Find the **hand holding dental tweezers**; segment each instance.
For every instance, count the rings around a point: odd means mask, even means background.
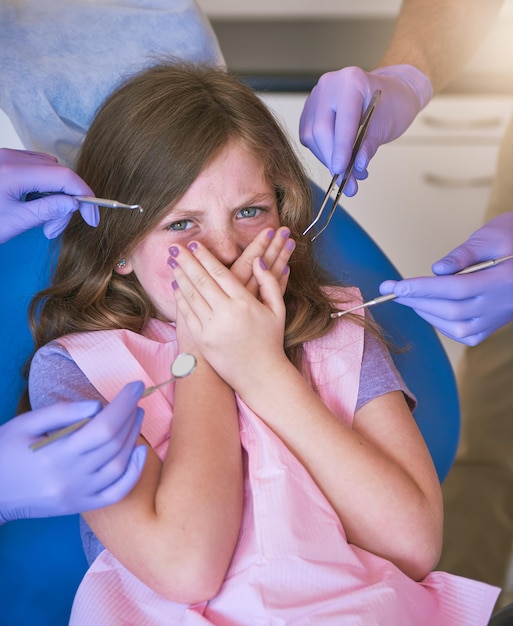
[[[381,90],[376,90],[373,95],[364,113],[359,126],[353,146],[350,160],[344,172],[339,188],[327,219],[323,227],[312,237],[311,241],[314,241],[328,226],[335,212],[338,202],[351,175],[357,155],[365,138],[373,113],[381,95]],[[305,235],[318,223],[322,215],[335,186],[340,174],[335,174],[332,179],[320,208],[315,218],[302,234]]]
[[[114,200],[86,196],[66,194],[62,192],[57,191],[53,192],[31,192],[25,195],[25,201],[30,201],[42,198],[51,195],[69,195],[80,202],[90,204],[95,204],[98,206],[109,208],[120,208],[137,210],[141,213],[143,212],[143,208],[137,204],[127,204]]]
[[[331,318],[337,318],[359,309],[368,307],[383,303],[401,297],[392,293],[391,294],[383,295],[370,300],[349,309],[329,314]],[[472,273],[497,265],[508,260],[513,259],[513,255],[507,256],[482,262],[466,267],[452,275],[458,275]]]

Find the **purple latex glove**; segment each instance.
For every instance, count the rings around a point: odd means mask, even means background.
[[[445,276],[480,262],[513,255],[513,211],[494,218],[470,236],[468,240],[432,266],[436,277],[413,278],[400,281],[385,281],[379,286],[382,294],[394,293],[399,297],[395,302],[411,307],[423,318],[450,338],[470,346],[476,345],[500,327],[513,320],[513,259],[478,272],[456,276]]]
[[[337,71],[327,73],[322,76],[306,101],[300,120],[299,134],[301,142],[311,150],[320,161],[326,165],[332,174],[343,173],[350,159],[352,148],[361,117],[373,94],[378,89],[383,91],[368,129],[367,135],[357,156],[352,175],[344,191],[345,195],[352,196],[358,191],[357,179],[367,178],[367,167],[379,146],[399,137],[411,124],[419,112],[432,98],[433,92],[429,79],[415,67],[408,65],[397,65],[377,69],[369,73],[357,67],[347,67]]]
[[[130,492],[140,476],[148,450],[143,444],[134,448],[139,432],[143,414],[137,403],[145,389],[141,381],[127,384],[113,401],[102,410],[99,401],[60,403],[20,415],[0,426],[0,523],[16,519],[48,517],[71,514],[105,506],[117,502]],[[86,417],[94,418],[80,429],[37,450],[32,450],[29,446],[50,431],[62,428]]]
[[[84,220],[91,226],[97,226],[99,221],[99,213],[97,206],[78,202],[75,198],[64,195],[50,196],[24,203],[21,197],[30,192],[61,191],[68,194],[94,196],[92,191],[79,176],[70,169],[59,165],[55,157],[42,153],[0,148],[0,243],[4,243],[15,236],[34,227],[44,224],[44,235],[50,239],[56,237],[63,231],[75,210],[79,209]]]

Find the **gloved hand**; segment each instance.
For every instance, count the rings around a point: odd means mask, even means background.
[[[423,318],[450,338],[470,346],[476,345],[500,327],[513,320],[513,259],[496,266],[474,273],[455,276],[446,276],[483,261],[513,255],[513,211],[493,219],[471,235],[469,239],[446,256],[435,263],[432,268],[437,277],[413,278],[400,281],[385,281],[379,286],[382,294],[393,293],[400,297],[394,301],[411,307]]]
[[[64,195],[55,195],[28,202],[21,201],[24,194],[35,191],[61,191],[68,194],[94,196],[90,188],[72,170],[59,165],[54,157],[47,154],[2,148],[0,152],[0,243],[4,243],[13,237],[31,228],[44,224],[44,235],[50,239],[56,237],[63,231],[75,210],[79,209],[84,220],[91,226],[97,226],[99,221],[99,213],[97,206],[78,202],[75,198]]]
[[[144,413],[136,404],[145,389],[141,381],[127,384],[113,401],[102,410],[99,401],[60,403],[21,415],[0,426],[0,523],[16,519],[48,517],[75,513],[109,505],[123,498],[133,487],[139,478],[145,461],[147,449],[143,444],[134,448]],[[86,417],[94,418],[80,429],[37,450],[32,450],[29,446],[50,431],[62,428]]]
[[[313,89],[306,102],[301,116],[299,129],[300,139],[333,174],[344,172],[350,159],[352,148],[361,117],[375,90],[382,89],[382,94],[370,123],[367,134],[356,159],[353,173],[344,191],[345,195],[352,196],[358,191],[357,179],[361,180],[367,178],[367,167],[379,146],[399,137],[411,124],[419,112],[429,101],[433,94],[431,83],[427,77],[415,67],[408,65],[387,66],[368,72],[356,67],[348,67],[324,74]]]

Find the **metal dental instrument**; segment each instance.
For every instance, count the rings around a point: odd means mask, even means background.
[[[172,378],[161,383],[147,388],[141,397],[144,398],[163,386],[172,383],[181,378],[185,378],[192,373],[196,365],[196,359],[193,354],[183,353],[177,356],[171,365],[171,370]],[[90,421],[93,417],[87,417],[72,424],[64,428],[54,431],[48,435],[40,439],[29,446],[33,451],[37,450],[81,428]]]
[[[156,385],[147,388],[141,397],[144,398],[163,386],[167,385],[174,382],[178,379],[186,377],[195,369],[196,363],[196,358],[191,353],[182,353],[176,357],[171,366],[171,370],[172,378]]]
[[[25,201],[30,201],[51,195],[69,195],[81,202],[89,204],[95,204],[98,206],[115,209],[117,208],[137,210],[141,213],[143,212],[143,208],[137,204],[127,204],[114,200],[86,196],[66,194],[65,193],[56,191],[57,192],[31,192],[25,195]]]
[[[368,106],[365,111],[361,120],[357,133],[349,162],[345,170],[338,190],[326,222],[323,227],[314,234],[311,241],[314,241],[328,226],[335,212],[338,202],[351,175],[357,155],[364,140],[373,114],[382,92],[380,90],[376,90],[373,95]],[[302,234],[306,235],[319,221],[334,189],[340,174],[335,174],[332,179],[316,217]]]
[[[330,318],[337,318],[353,311],[383,303],[398,298],[394,293],[380,296],[349,309],[330,314]],[[467,267],[452,275],[458,275],[472,273],[489,268],[508,260],[513,259],[513,255],[486,261]]]

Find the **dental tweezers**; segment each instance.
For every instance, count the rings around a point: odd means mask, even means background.
[[[351,175],[357,155],[364,140],[374,111],[381,95],[381,90],[376,90],[373,95],[362,117],[353,146],[350,160],[343,174],[341,182],[325,224],[322,228],[315,233],[311,240],[314,241],[328,226],[333,216],[340,198]],[[330,197],[334,189],[340,174],[335,174],[332,179],[320,208],[315,218],[302,234],[305,235],[318,223],[322,215]]]
[[[30,201],[42,198],[51,195],[69,195],[81,202],[89,204],[95,204],[102,207],[117,209],[117,208],[137,210],[141,213],[143,212],[143,208],[137,204],[127,204],[114,200],[86,196],[67,194],[57,191],[55,192],[31,192],[25,195],[25,201]]]
[[[383,303],[400,297],[392,293],[386,295],[380,296],[349,309],[329,314],[331,318],[337,318],[353,311]],[[472,273],[497,265],[508,260],[513,259],[513,254],[505,257],[485,261],[465,268],[452,275],[458,275]]]

